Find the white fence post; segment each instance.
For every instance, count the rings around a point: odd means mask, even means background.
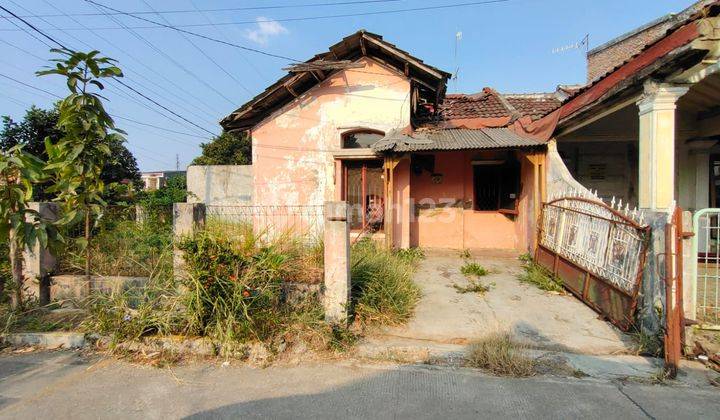
[[[324,283],[325,287],[324,296],[325,319],[329,324],[343,324],[347,322],[351,288],[350,269],[349,207],[346,202],[326,202],[324,208],[325,215],[324,240]]]

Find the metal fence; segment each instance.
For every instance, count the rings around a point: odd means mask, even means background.
[[[632,321],[640,284],[649,235],[649,227],[642,227],[643,217],[642,213],[614,201],[608,206],[594,194],[577,193],[553,199],[543,205],[539,231],[538,262],[560,277],[568,289],[623,329],[628,329]]]
[[[703,324],[720,326],[720,208],[708,208],[696,212],[693,219],[694,234],[693,239],[693,254],[696,258],[695,265],[693,269],[696,292],[696,312],[697,320]]]
[[[323,205],[283,206],[253,206],[231,205],[207,205],[206,210],[206,217],[209,225],[220,224],[222,229],[244,229],[251,228],[255,235],[267,239],[272,239],[282,235],[293,237],[303,237],[314,239],[321,237],[324,225],[323,221],[324,209]]]

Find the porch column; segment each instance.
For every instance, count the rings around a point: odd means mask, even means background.
[[[675,118],[676,100],[688,91],[687,87],[663,83],[647,82],[644,87],[645,92],[642,99],[637,102],[639,109],[639,207],[648,210],[662,212],[671,212],[675,195]]]

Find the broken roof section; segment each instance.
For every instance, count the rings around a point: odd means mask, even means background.
[[[557,92],[547,93],[517,94],[502,94],[491,88],[484,88],[482,92],[475,94],[448,94],[439,106],[437,114],[431,108],[419,122],[419,127],[456,128],[478,129],[482,128],[505,127],[512,125],[516,120],[523,118],[530,121],[535,121],[560,106],[564,98],[568,96],[569,87],[558,87]]]
[[[258,95],[225,118],[220,123],[225,130],[247,130],[257,124],[273,112],[290,102],[316,85],[333,73],[352,66],[354,61],[364,56],[370,57],[403,73],[411,80],[421,99],[436,106],[445,94],[446,83],[451,74],[425,63],[420,59],[384,40],[382,36],[361,30],[330,47],[328,52],[318,54],[303,63],[294,63],[286,69],[290,72]]]

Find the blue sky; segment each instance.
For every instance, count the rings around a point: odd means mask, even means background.
[[[449,91],[476,92],[489,85],[502,92],[537,92],[554,90],[558,83],[580,83],[585,81],[584,48],[553,54],[553,49],[580,41],[588,33],[591,48],[664,14],[681,10],[690,4],[690,0],[513,0],[496,3],[426,11],[294,21],[285,19],[403,9],[468,2],[472,0],[401,0],[349,5],[306,6],[311,3],[338,3],[344,0],[259,0],[238,2],[227,0],[96,0],[102,4],[127,12],[210,9],[246,7],[293,6],[280,8],[214,12],[141,15],[146,18],[175,25],[207,24],[184,29],[286,57],[304,60],[360,28],[375,32],[430,64],[451,72],[460,69],[458,81],[450,84]],[[97,13],[108,11],[81,0],[5,0],[1,4],[18,15],[73,15],[25,19],[66,45],[80,50],[96,49],[120,61],[128,84],[185,118],[213,133],[220,132],[219,120],[283,75],[281,68],[289,62],[188,36],[194,46],[178,32],[163,28],[122,28],[152,25],[126,16],[73,16],[82,13]],[[106,92],[110,113],[136,121],[117,119],[117,125],[128,132],[128,145],[143,170],[175,169],[177,157],[182,168],[200,153],[198,145],[210,136],[207,132],[185,122],[117,85]],[[0,19],[0,73],[63,97],[67,92],[60,77],[35,78],[34,73],[51,56],[47,47],[5,19]],[[0,114],[19,119],[30,104],[48,108],[55,98],[0,76]],[[463,33],[455,59],[456,33]],[[246,22],[212,26],[208,23]]]

